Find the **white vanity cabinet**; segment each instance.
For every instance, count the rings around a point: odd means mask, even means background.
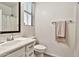
[[[7,55],[6,57],[30,57],[34,56],[34,49],[35,41],[29,43],[28,44],[21,48],[16,50],[16,51],[13,52]]]

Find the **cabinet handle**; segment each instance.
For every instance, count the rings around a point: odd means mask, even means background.
[[[30,46],[28,47],[31,48],[34,46],[32,45]]]

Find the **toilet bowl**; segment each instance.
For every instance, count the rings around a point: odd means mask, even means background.
[[[37,52],[38,56],[39,57],[43,57],[46,50],[47,49],[46,46],[39,44],[34,46],[34,51]]]

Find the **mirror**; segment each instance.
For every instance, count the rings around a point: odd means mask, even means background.
[[[18,2],[0,2],[0,33],[15,33],[20,32],[20,3]]]

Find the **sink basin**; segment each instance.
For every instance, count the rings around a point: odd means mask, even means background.
[[[0,46],[4,47],[5,46],[12,46],[17,44],[23,41],[21,40],[13,40],[11,41],[10,41],[0,44]]]
[[[5,42],[1,44],[0,45],[0,51],[2,48],[6,49],[7,48],[11,48],[15,47],[16,48],[18,46],[24,45],[33,41],[34,41],[34,39],[26,38],[21,37],[19,38],[15,38],[15,40]]]

